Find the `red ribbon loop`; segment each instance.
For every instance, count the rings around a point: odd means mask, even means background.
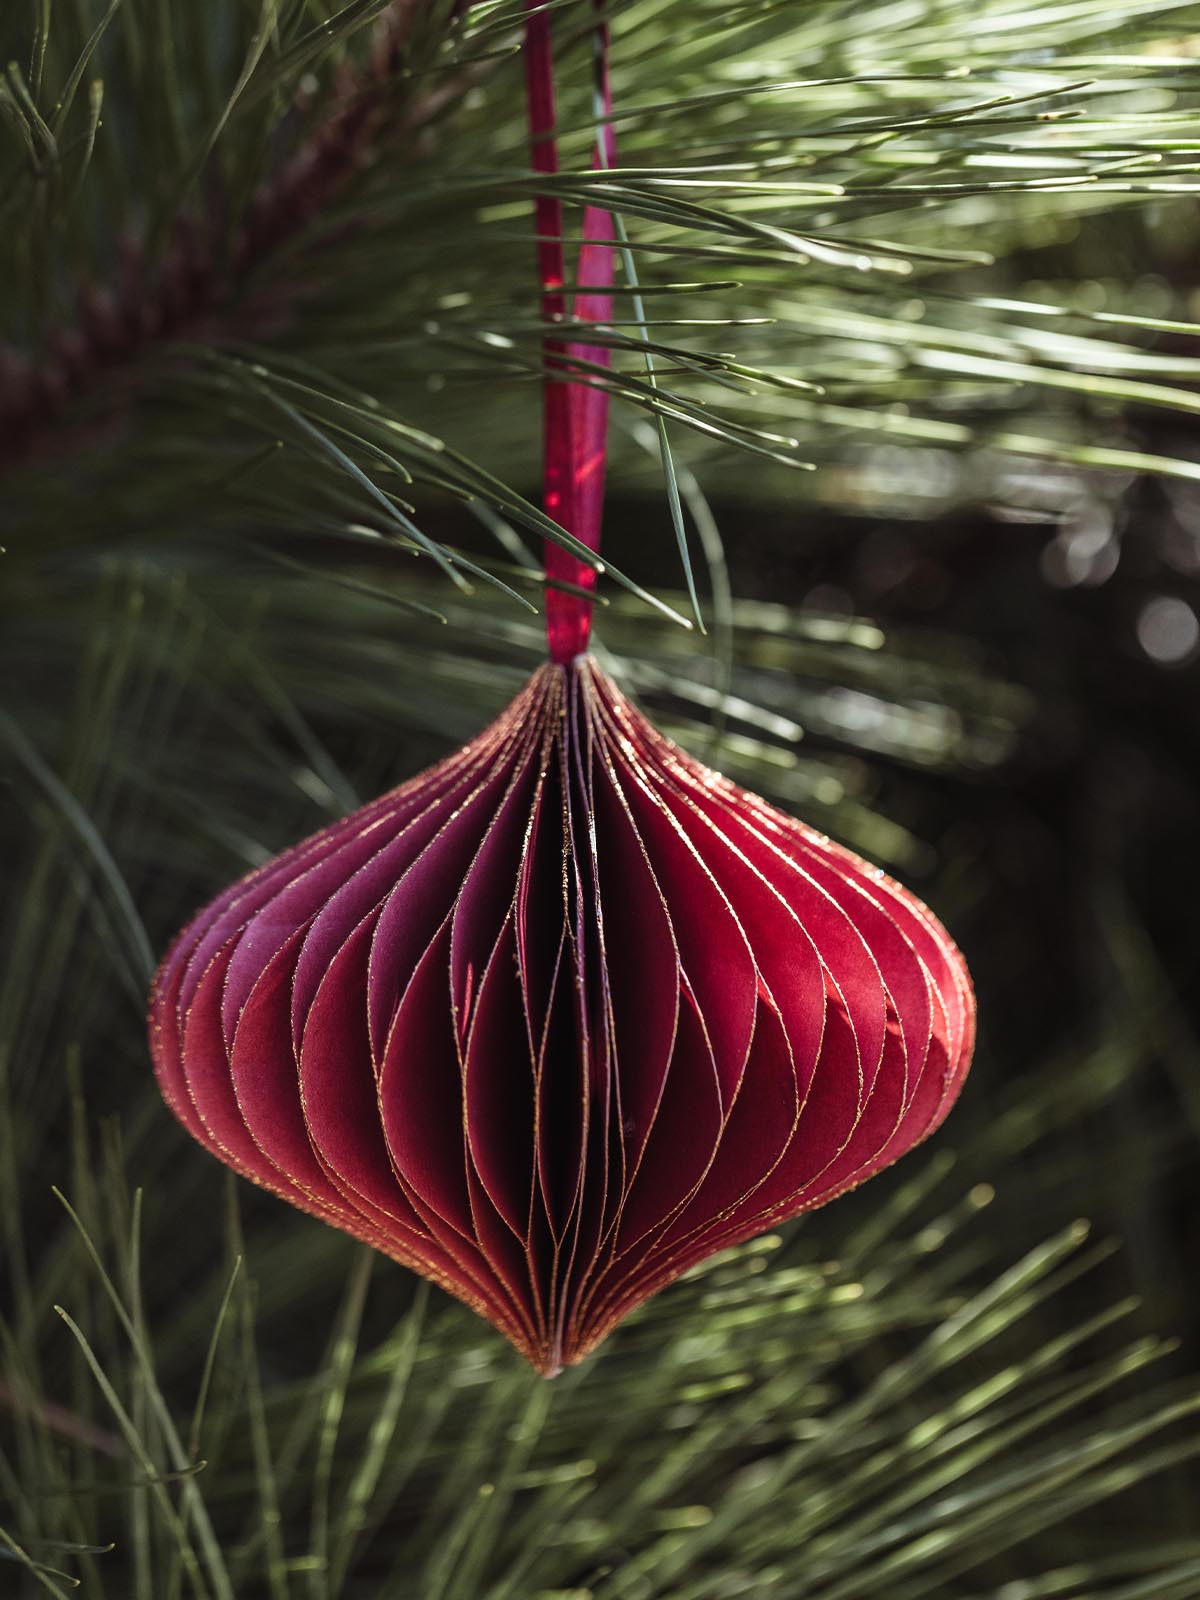
[[[543,501],[546,514],[593,552],[600,548],[607,446],[609,396],[598,374],[588,375],[590,368],[609,366],[609,349],[547,334],[544,344],[543,425],[544,436]],[[558,172],[552,27],[550,15],[539,0],[530,0],[525,41],[526,80],[533,169],[548,176]],[[578,259],[576,292],[569,311],[574,321],[605,322],[612,318],[615,252],[613,220],[609,211],[590,205],[583,212],[583,240]],[[542,314],[549,324],[565,322],[568,312],[562,202],[552,194],[539,194],[534,202]],[[567,662],[586,651],[590,632],[592,601],[549,585],[546,591],[547,640],[552,660]],[[595,589],[596,571],[550,539],[545,544],[546,578],[590,591]],[[605,118],[611,110],[607,24],[597,22],[597,99]],[[601,171],[615,164],[615,141],[610,122],[600,123],[592,167]]]

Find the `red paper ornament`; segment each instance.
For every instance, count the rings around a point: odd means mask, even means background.
[[[490,1319],[544,1373],[581,1358],[635,1305],[701,1258],[846,1191],[898,1158],[942,1121],[966,1073],[974,1028],[970,986],[960,954],[928,910],[885,874],[703,767],[653,728],[590,659],[543,666],[496,722],[453,757],[302,843],[225,892],[184,931],[161,968],[152,1003],[153,1052],[166,1100],[193,1135],[241,1173],[440,1283]]]
[[[190,1133],[238,1172],[437,1282],[489,1319],[544,1374],[581,1359],[637,1304],[704,1257],[833,1198],[890,1164],[941,1123],[962,1084],[973,1046],[974,1005],[965,963],[939,923],[917,899],[879,870],[702,766],[652,727],[586,654],[590,607],[579,594],[549,592],[550,659],[491,726],[449,759],[286,852],[223,893],[183,931],[160,967],[150,1006],[151,1048],[164,1097]],[[547,504],[590,549],[598,547],[605,422],[603,392],[557,380],[547,385]],[[528,40],[534,133],[553,126],[547,14],[533,13]],[[600,213],[584,226],[600,255],[579,270],[593,290],[575,314],[603,320],[612,224]],[[550,572],[583,588],[593,573],[551,545]],[[541,256],[547,295],[561,295],[561,244]],[[538,231],[558,240],[562,220],[542,206]],[[553,342],[548,355],[569,370],[578,347]]]

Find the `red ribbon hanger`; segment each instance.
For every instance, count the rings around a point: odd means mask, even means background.
[[[546,372],[543,388],[543,500],[545,513],[592,551],[600,550],[607,446],[609,395],[595,378],[580,376],[580,363],[608,367],[609,349],[558,337],[549,331],[544,342]],[[533,170],[551,176],[558,171],[552,17],[541,0],[530,0],[525,39],[525,63]],[[584,209],[576,288],[569,314],[575,322],[606,322],[612,318],[616,231],[609,211],[590,205]],[[568,320],[568,297],[562,201],[553,194],[539,194],[534,202],[542,314],[550,326]],[[593,602],[550,585],[546,590],[547,638],[551,660],[566,663],[587,650]],[[599,122],[593,168],[603,171],[615,165],[615,137],[608,116],[611,111],[607,23],[597,20],[597,104],[605,120]],[[546,577],[590,591],[595,589],[596,571],[551,540],[545,542]]]

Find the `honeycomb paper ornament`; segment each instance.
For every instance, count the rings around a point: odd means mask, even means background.
[[[635,1306],[704,1257],[831,1199],[889,1165],[941,1123],[963,1082],[974,1041],[974,1004],[963,958],[929,910],[884,873],[702,766],[655,729],[586,653],[593,571],[552,544],[547,569],[575,587],[547,593],[551,656],[497,720],[457,754],[278,857],[219,896],[180,934],[157,975],[149,1015],[153,1056],[164,1096],[188,1131],[238,1172],[431,1279],[483,1314],[544,1374],[581,1359]],[[591,549],[599,545],[606,396],[558,378],[546,383],[546,508]],[[549,18],[535,12],[526,38],[536,164],[553,171]],[[612,267],[607,214],[588,211],[575,318],[603,322]],[[542,279],[552,311],[563,281],[558,208],[539,201]],[[570,364],[579,347],[549,342],[547,364]],[[612,164],[610,135],[596,160]]]
[[[841,1194],[902,1155],[941,1121],[961,1084],[972,1045],[972,1001],[961,956],[926,908],[882,873],[700,765],[648,724],[590,658],[544,665],[496,722],[455,756],[279,857],[220,896],[182,934],[159,973],[152,1010],[155,1060],[166,1099],[194,1136],[246,1176],[437,1281],[490,1319],[544,1373],[581,1358],[637,1303],[706,1255]]]

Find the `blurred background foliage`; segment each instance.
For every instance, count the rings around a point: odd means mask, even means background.
[[[1199,293],[1200,7],[1129,0],[610,0],[620,169],[592,172],[591,0],[556,0],[569,227],[596,195],[620,213],[629,238],[611,350],[615,434],[596,648],[661,724],[710,762],[906,876],[947,920],[974,967],[983,1024],[979,1061],[948,1127],[894,1172],[658,1296],[581,1368],[545,1385],[464,1309],[221,1172],[174,1126],[153,1089],[141,1022],[152,961],[191,910],[233,876],[467,738],[518,686],[541,652],[537,437],[539,349],[515,0],[459,7],[433,0],[13,0],[0,17],[0,529],[5,962],[0,989],[0,1594],[230,1600],[719,1600],[738,1595],[844,1600],[1193,1600],[1200,1592],[1196,1039],[1200,607]],[[664,489],[663,432],[685,519],[682,553]],[[706,629],[688,629],[690,566]]]

